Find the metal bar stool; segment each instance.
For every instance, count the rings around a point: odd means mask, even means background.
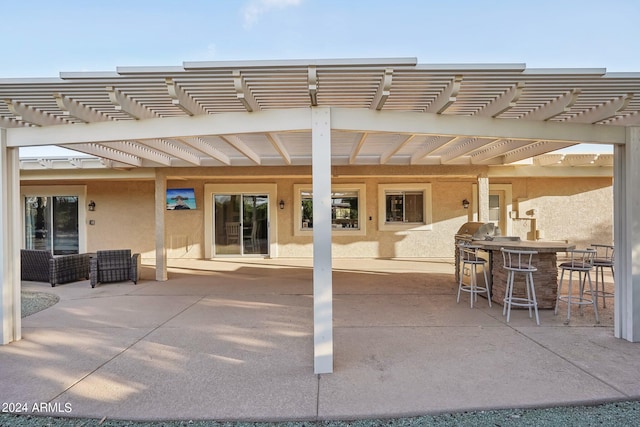
[[[457,298],[457,303],[459,303],[461,291],[468,292],[470,293],[470,305],[473,309],[474,300],[477,301],[477,294],[486,292],[489,306],[491,308],[491,299],[486,270],[486,263],[487,261],[479,256],[478,252],[480,248],[476,246],[460,243],[458,246],[463,273],[459,277],[459,282]],[[477,266],[482,266],[485,284],[484,287],[478,286],[477,279]],[[465,285],[463,282],[464,271],[469,271],[469,285]]]
[[[605,292],[604,269],[608,267],[611,271],[612,278],[615,279],[614,268],[614,246],[601,244],[591,244],[591,247],[596,250],[595,258],[594,258],[593,263],[595,270],[595,275],[596,279],[595,288],[596,302],[599,295],[602,299],[603,303],[603,308],[606,308],[606,298],[610,298],[614,297],[614,292]],[[600,272],[600,282],[603,288],[599,291],[599,274]]]
[[[531,258],[539,252],[535,251],[516,250],[501,248],[503,259],[503,265],[507,273],[507,283],[505,293],[503,311],[503,316],[507,314],[507,322],[510,321],[511,306],[528,307],[529,311],[529,317],[532,318],[532,307],[535,312],[536,324],[540,324],[538,311],[538,307],[533,278],[533,272],[537,272],[537,267],[533,266]],[[525,279],[526,297],[513,297],[514,278],[517,273],[524,273]]]
[[[577,304],[581,310],[583,305],[593,305],[596,319],[596,323],[599,323],[596,296],[593,289],[590,272],[593,268],[593,263],[596,252],[594,249],[587,249],[583,250],[576,249],[567,251],[570,256],[570,261],[559,264],[562,270],[559,285],[555,311],[557,316],[560,300],[567,303],[567,317],[565,324],[570,323],[571,311],[571,304]],[[579,294],[577,297],[572,295],[572,279],[574,271],[578,273],[579,285]],[[569,272],[568,291],[564,296],[562,293],[562,287],[564,275],[567,270]],[[584,297],[584,284],[588,278],[590,298]]]

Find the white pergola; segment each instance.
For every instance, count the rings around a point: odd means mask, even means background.
[[[182,67],[123,67],[109,73],[61,73],[58,79],[0,79],[0,192],[5,202],[0,211],[2,238],[0,253],[2,344],[21,338],[19,251],[21,244],[18,147],[55,145],[98,157],[103,168],[124,169],[166,167],[267,166],[312,165],[314,205],[314,303],[315,369],[317,373],[333,371],[330,192],[332,165],[389,165],[399,168],[424,165],[505,165],[583,142],[614,145],[614,237],[616,249],[615,336],[632,341],[640,341],[640,214],[640,197],[634,189],[640,182],[640,73],[607,73],[605,69],[527,69],[524,64],[420,64],[413,58],[339,60],[222,62],[185,62]],[[167,176],[156,177],[156,279],[167,280],[164,236],[164,198]],[[42,158],[39,163],[42,168],[56,169],[55,160]],[[82,169],[82,159],[70,157],[66,163]],[[488,196],[479,195],[481,220]]]

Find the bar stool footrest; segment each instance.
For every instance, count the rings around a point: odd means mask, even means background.
[[[512,306],[525,307],[533,307],[537,306],[537,302],[531,300],[526,298],[524,298],[514,297],[510,299],[510,303]],[[509,304],[509,299],[505,299],[504,302],[505,304]]]
[[[589,299],[585,298],[580,299],[580,297],[572,297],[570,302],[571,304],[580,305],[593,305],[594,303],[593,298]],[[566,296],[558,296],[558,300],[564,302],[568,304],[569,300],[568,296],[564,295]]]

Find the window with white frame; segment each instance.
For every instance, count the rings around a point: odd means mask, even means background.
[[[424,193],[420,191],[404,191],[390,190],[385,192],[386,220],[387,223],[411,223],[424,224]]]
[[[363,216],[364,214],[363,210],[366,205],[364,199],[364,184],[357,184],[355,185],[339,185],[333,186],[331,196],[331,220],[333,232],[349,234],[361,234],[364,230]],[[310,187],[301,185],[295,185],[296,206],[298,206],[295,219],[295,235],[302,235],[309,233],[313,230],[313,193]]]
[[[378,194],[379,200],[378,205],[379,229],[385,231],[416,230],[428,230],[432,229],[431,202],[431,184],[419,183],[409,183],[405,184],[380,184],[378,190]]]

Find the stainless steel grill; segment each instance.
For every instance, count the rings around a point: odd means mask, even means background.
[[[461,243],[470,243],[475,240],[479,240],[492,239],[500,234],[500,230],[493,223],[473,222],[468,222],[462,225],[454,237],[455,251],[455,275],[456,283],[459,282],[461,272],[460,269],[460,256],[458,246]]]
[[[463,242],[470,243],[475,240],[491,240],[518,241],[521,239],[516,236],[501,236],[500,229],[492,223],[474,222],[468,222],[463,224],[455,235],[455,274],[456,284],[459,281],[461,272],[458,245]],[[488,275],[490,283],[492,280],[491,270],[492,268],[492,260],[490,254],[487,254],[488,266],[487,266],[489,273]]]

